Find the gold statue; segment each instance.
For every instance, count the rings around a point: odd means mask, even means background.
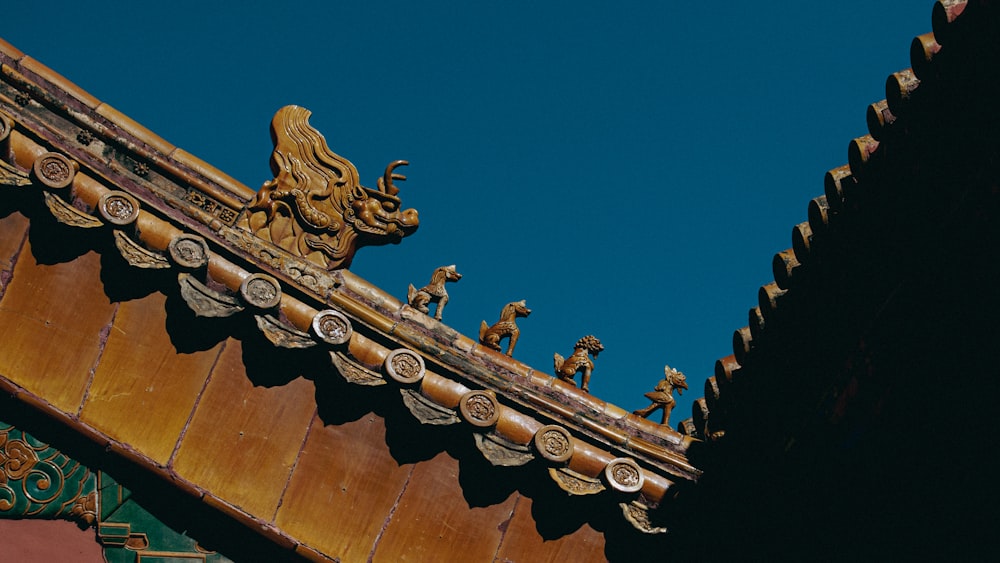
[[[402,210],[393,180],[405,180],[405,176],[393,172],[397,166],[408,164],[401,160],[389,164],[375,191],[361,185],[354,164],[330,151],[322,135],[308,124],[309,110],[296,106],[286,106],[278,111],[272,120],[271,129],[274,148],[271,158],[271,168],[276,177],[264,183],[253,202],[248,207],[248,216],[243,225],[257,236],[330,270],[348,267],[359,246],[396,243],[416,230],[419,223],[417,211],[410,209]]]
[[[664,368],[664,379],[657,384],[653,392],[645,393],[644,396],[651,400],[652,404],[647,408],[636,410],[634,414],[645,418],[662,407],[663,415],[661,424],[668,425],[671,412],[676,402],[671,393],[676,389],[679,396],[688,388],[684,374],[666,364]]]
[[[449,299],[445,286],[445,282],[457,282],[463,276],[457,272],[455,265],[437,267],[432,275],[430,283],[417,291],[411,283],[408,288],[408,304],[412,307],[425,314],[429,314],[429,304],[433,302],[437,304],[434,318],[440,321],[445,306]]]
[[[577,341],[574,346],[574,350],[570,357],[565,359],[558,353],[554,353],[554,368],[557,376],[562,380],[575,385],[574,377],[576,373],[582,371],[581,389],[589,393],[589,382],[594,365],[589,357],[588,352],[596,359],[599,352],[605,349],[599,340],[594,335],[587,335]]]
[[[485,320],[481,322],[479,337],[480,343],[489,348],[500,351],[501,347],[499,343],[502,338],[509,337],[506,355],[511,356],[519,336],[519,329],[516,324],[516,318],[530,316],[531,310],[526,307],[526,300],[508,303],[501,311],[499,321],[492,326],[488,326]]]

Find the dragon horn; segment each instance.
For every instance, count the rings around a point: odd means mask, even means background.
[[[396,195],[399,190],[393,183],[393,180],[407,180],[405,175],[392,173],[394,169],[400,166],[404,166],[409,164],[409,162],[405,160],[398,160],[392,162],[387,166],[383,176],[382,181],[379,186],[383,192],[389,195]]]

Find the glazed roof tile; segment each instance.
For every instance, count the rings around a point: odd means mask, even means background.
[[[328,270],[254,235],[245,228],[256,192],[162,138],[6,43],[0,42],[0,109],[4,114],[0,148],[14,180],[45,190],[45,203],[61,224],[89,228],[112,224],[116,246],[129,265],[148,270],[179,270],[180,293],[198,315],[224,317],[246,309],[256,313],[257,326],[277,349],[325,348],[344,377],[356,383],[398,385],[416,424],[467,421],[471,432],[489,432],[506,449],[539,457],[538,433],[551,427],[561,432],[571,455],[553,466],[576,479],[602,480],[647,510],[670,498],[675,487],[694,484],[702,472],[687,459],[688,448],[697,440],[633,414],[485,346],[422,313],[343,268]],[[200,446],[195,432],[219,424],[199,416],[222,384],[212,356],[197,360],[211,366],[212,387],[198,383],[207,368],[187,370],[194,377],[161,407],[176,405],[178,412],[162,412],[163,424],[147,432],[129,425],[118,408],[94,406],[88,395],[113,397],[102,385],[109,380],[99,356],[94,383],[87,381],[84,396],[51,397],[34,379],[0,376],[0,384],[8,393],[243,523],[296,550],[314,548],[272,525],[272,507],[284,490],[259,491],[243,499],[244,486],[201,471],[199,456],[211,454],[212,439]],[[280,469],[302,451],[313,406],[304,393],[286,392],[282,396],[302,395],[300,416],[281,419],[286,436]],[[331,309],[350,328],[347,342],[331,344],[314,323]],[[174,247],[180,240],[195,241],[203,248],[204,265],[190,267]],[[415,380],[395,374],[392,361],[399,354],[421,364]],[[108,311],[115,326],[144,317],[131,306],[112,306]],[[249,284],[254,279],[268,286],[273,302],[261,305]],[[114,359],[126,356],[118,337],[100,349]],[[622,486],[609,476],[617,463],[632,481]],[[495,417],[479,420],[479,408],[495,411]],[[380,198],[393,196],[388,187],[380,186]],[[138,333],[159,329],[139,323]],[[217,357],[226,359],[234,354],[232,346]],[[215,409],[210,417],[221,418],[226,409]]]

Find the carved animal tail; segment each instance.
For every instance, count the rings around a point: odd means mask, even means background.
[[[414,302],[413,301],[414,296],[417,292],[417,291],[413,285],[411,284],[410,283],[408,287],[407,300],[410,303]]]
[[[556,353],[554,355],[554,369],[558,372],[562,366],[565,360],[560,354]]]

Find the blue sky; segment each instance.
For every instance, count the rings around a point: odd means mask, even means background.
[[[404,300],[407,284],[424,285],[435,267],[454,263],[465,278],[451,286],[444,322],[475,338],[481,320],[493,323],[504,303],[524,298],[534,314],[523,321],[515,358],[551,374],[553,352],[568,356],[576,339],[592,333],[605,343],[591,381],[592,394],[629,410],[644,406],[666,363],[686,373],[691,389],[679,402],[671,423],[686,418],[716,360],[731,353],[732,332],[745,325],[760,286],[772,280],[772,255],[791,246],[791,227],[805,219],[808,201],[823,193],[823,173],[847,162],[847,142],[866,133],[866,105],[884,98],[885,77],[907,66],[911,38],[930,30],[931,1],[846,1],[818,3],[654,2],[617,5],[595,2],[504,3],[300,2],[291,7],[259,2],[90,3],[49,1],[44,10],[30,2],[10,2],[0,20],[1,37],[170,141],[256,189],[269,178],[269,119],[284,104],[304,105],[334,151],[352,161],[369,187],[396,158],[411,161],[399,186],[404,205],[420,210],[421,229],[397,246],[363,248],[351,270]]]

